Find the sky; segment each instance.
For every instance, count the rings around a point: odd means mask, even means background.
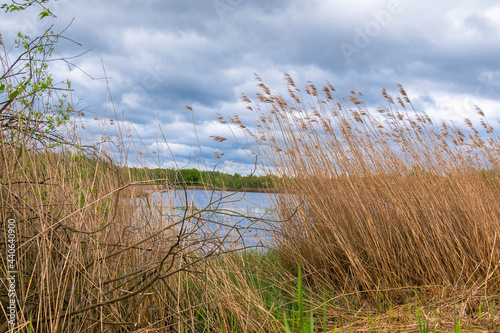
[[[172,167],[176,161],[178,167],[206,167],[201,160],[200,145],[209,170],[216,164],[231,173],[249,174],[254,168],[247,151],[230,140],[217,144],[211,136],[232,137],[231,131],[217,121],[217,114],[228,115],[239,114],[244,123],[251,124],[254,118],[241,99],[242,92],[252,98],[257,90],[256,73],[275,92],[287,91],[283,73],[289,73],[300,88],[310,80],[320,88],[328,80],[342,96],[348,97],[350,88],[362,92],[367,105],[376,106],[384,101],[380,94],[382,87],[395,94],[398,83],[402,84],[416,108],[428,113],[432,118],[450,120],[460,124],[464,117],[474,118],[474,106],[479,105],[488,118],[500,118],[500,3],[491,0],[463,1],[354,0],[350,1],[328,0],[274,0],[154,0],[132,1],[60,0],[49,2],[48,6],[57,17],[39,20],[36,8],[19,13],[0,13],[0,30],[10,58],[17,53],[12,47],[18,31],[35,36],[52,24],[56,32],[67,28],[63,34],[81,45],[62,40],[56,47],[56,57],[70,57],[86,53],[71,60],[75,67],[59,61],[51,64],[51,73],[59,80],[70,79],[73,85],[73,98],[85,114],[85,129],[99,133],[99,124],[105,116],[113,117],[107,90],[108,85],[118,117],[139,141],[135,149],[150,167]],[[223,158],[214,160],[213,153],[224,153]],[[193,107],[193,113],[185,109],[185,104]],[[130,158],[130,166],[140,163]]]

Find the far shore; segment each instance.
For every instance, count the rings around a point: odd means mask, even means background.
[[[232,187],[218,188],[214,187],[210,185],[200,186],[188,185],[190,186],[179,186],[175,185],[175,186],[163,184],[151,184],[146,183],[142,184],[134,184],[134,186],[140,185],[141,186],[151,186],[151,189],[156,189],[161,188],[160,191],[177,190],[184,190],[182,189],[191,190],[203,190],[233,192],[242,192],[263,193],[280,193],[282,192],[275,188],[253,188],[249,187],[237,188]]]

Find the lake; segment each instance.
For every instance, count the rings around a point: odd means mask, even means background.
[[[181,220],[186,216],[192,216],[188,220],[188,227],[200,234],[200,237],[226,237],[226,242],[248,246],[267,246],[270,235],[268,230],[271,224],[276,221],[275,210],[272,203],[274,197],[283,194],[276,194],[245,192],[230,192],[199,190],[167,190],[150,192],[150,198],[155,206],[165,207],[166,213],[175,221]]]

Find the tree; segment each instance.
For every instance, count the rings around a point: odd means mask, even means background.
[[[194,184],[200,182],[201,178],[200,175],[200,171],[197,171],[199,170],[192,168],[194,169],[187,169],[181,170],[183,178],[184,181],[189,184]]]
[[[29,142],[37,145],[48,146],[56,146],[62,143],[71,143],[67,136],[59,133],[58,128],[66,124],[75,111],[70,100],[71,83],[67,81],[60,85],[56,85],[49,71],[49,64],[54,61],[65,61],[65,59],[53,57],[55,46],[60,39],[65,37],[48,28],[39,37],[32,37],[19,32],[14,47],[20,50],[20,55],[10,64],[6,54],[0,60],[3,70],[0,74],[0,131],[1,139],[10,142],[16,142],[25,144]],[[55,16],[46,6],[47,0],[26,0],[20,2],[14,1],[9,5],[3,3],[0,7],[7,12],[20,11],[32,6],[37,5],[41,7],[39,15],[41,19]]]

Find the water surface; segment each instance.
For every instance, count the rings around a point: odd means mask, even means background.
[[[168,214],[175,220],[181,220],[185,217],[193,216],[188,222],[192,224],[204,224],[197,229],[205,237],[211,233],[213,237],[227,237],[228,241],[240,242],[247,246],[267,245],[270,236],[268,231],[272,223],[276,221],[273,199],[279,194],[275,194],[248,192],[231,192],[200,190],[169,190],[165,191],[156,191],[151,193],[150,197],[156,206],[160,204],[168,210]]]

